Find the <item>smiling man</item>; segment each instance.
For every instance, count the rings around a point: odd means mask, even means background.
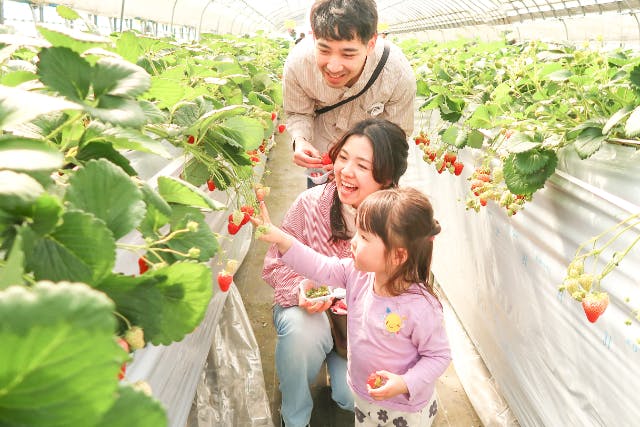
[[[408,135],[412,135],[414,120],[414,104],[416,93],[416,79],[410,64],[400,49],[376,35],[378,17],[375,0],[318,0],[312,5],[310,17],[313,40],[295,45],[285,63],[283,78],[284,106],[287,129],[292,138],[294,163],[305,168],[323,168],[321,157],[330,144],[336,141],[357,122],[367,118],[376,117],[384,118],[400,126]],[[384,57],[383,65],[376,77],[376,68]],[[388,53],[384,54],[386,43],[388,47]],[[342,102],[337,108],[328,108]],[[343,102],[354,96],[352,100]]]

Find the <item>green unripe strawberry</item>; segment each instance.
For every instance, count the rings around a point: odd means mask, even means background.
[[[137,326],[134,326],[125,332],[124,337],[125,341],[129,344],[131,350],[134,351],[143,348],[145,345],[144,334],[143,329]]]

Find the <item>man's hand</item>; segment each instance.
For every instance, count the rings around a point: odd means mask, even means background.
[[[296,165],[307,168],[323,168],[321,153],[309,142],[300,138],[296,140],[295,149],[293,157],[293,160]]]

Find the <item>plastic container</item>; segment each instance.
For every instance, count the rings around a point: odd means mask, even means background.
[[[306,170],[306,174],[312,181],[315,185],[326,183],[332,171],[325,171],[324,169],[316,168],[309,168]]]
[[[323,302],[333,298],[333,288],[329,286],[325,285],[318,284],[308,279],[305,279],[300,282],[299,287],[300,287],[300,291],[304,299],[310,302]],[[326,295],[310,298],[306,296],[306,293],[309,289],[321,287],[321,286],[325,286],[328,290],[328,294]]]

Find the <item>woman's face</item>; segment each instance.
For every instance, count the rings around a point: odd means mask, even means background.
[[[338,194],[342,203],[350,205],[357,208],[364,199],[372,193],[381,189],[383,185],[375,181],[373,177],[373,150],[371,142],[367,137],[360,135],[352,135],[347,140],[338,154],[334,164],[334,171]]]

